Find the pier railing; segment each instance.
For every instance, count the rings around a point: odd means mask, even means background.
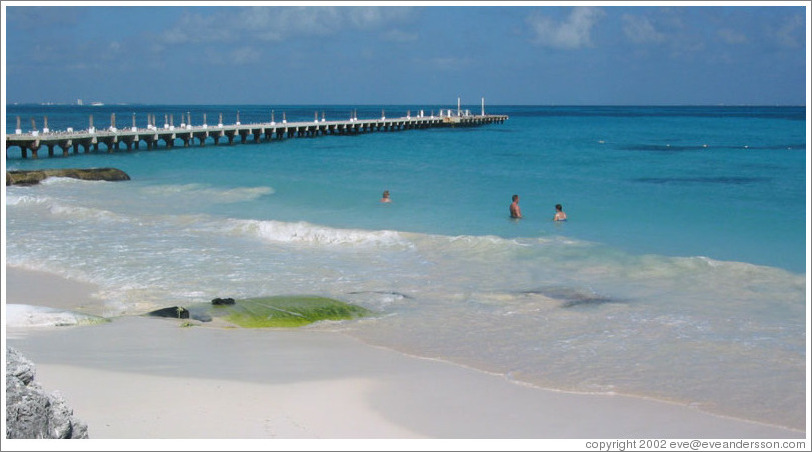
[[[238,117],[236,125],[211,125],[205,124],[195,125],[183,123],[179,126],[174,126],[173,121],[165,121],[164,127],[156,127],[152,114],[146,128],[131,127],[119,130],[115,125],[115,114],[111,119],[111,125],[106,129],[95,129],[92,125],[86,130],[49,131],[46,117],[43,131],[33,130],[24,134],[19,128],[19,117],[16,133],[7,135],[6,140],[7,155],[10,148],[19,147],[22,158],[37,158],[40,148],[47,148],[49,156],[54,156],[57,148],[61,150],[61,155],[66,156],[82,152],[113,152],[124,149],[130,151],[139,149],[143,143],[149,151],[160,147],[172,148],[178,145],[186,147],[196,144],[203,147],[209,142],[214,144],[257,143],[290,138],[332,135],[350,135],[382,131],[396,131],[444,127],[470,127],[503,122],[508,119],[508,115],[472,115],[469,111],[451,110],[442,110],[439,115],[425,116],[422,111],[418,115],[387,119],[384,115],[376,119],[360,119],[353,117],[347,120],[327,121],[316,114],[313,121],[287,122],[284,118],[282,122],[272,121],[263,123],[241,124]]]

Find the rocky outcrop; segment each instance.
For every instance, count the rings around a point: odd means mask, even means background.
[[[232,298],[216,298],[212,300],[211,301],[212,305],[233,305],[237,302]]]
[[[34,185],[49,177],[66,177],[84,180],[101,181],[125,181],[131,179],[124,171],[114,168],[91,168],[87,169],[69,168],[67,169],[27,170],[18,170],[6,171],[6,185]]]
[[[177,306],[173,306],[152,311],[147,313],[148,316],[186,319],[190,318],[190,312],[185,308]]]
[[[191,318],[203,322],[208,322],[212,321],[212,316],[198,309],[191,311],[183,307],[174,306],[151,311],[146,314],[147,316],[158,317],[185,319]]]
[[[73,411],[59,393],[48,394],[34,381],[35,371],[34,364],[16,350],[7,346],[6,381],[6,429],[6,439],[88,439],[87,425],[73,416]]]

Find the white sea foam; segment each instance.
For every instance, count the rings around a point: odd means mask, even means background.
[[[53,215],[93,220],[97,221],[102,220],[106,221],[123,220],[120,216],[110,211],[102,209],[68,205],[59,203],[55,203],[50,206],[50,211]]]
[[[66,200],[61,200],[52,196],[44,194],[17,194],[9,193],[6,198],[6,205],[18,207],[41,206],[46,208],[49,213],[53,215],[71,218],[97,220],[112,220],[119,216],[107,210],[97,208],[80,206]]]
[[[7,327],[18,327],[22,328],[31,327],[47,327],[77,325],[100,323],[106,320],[100,317],[74,312],[45,307],[20,304],[7,304],[5,322]]]
[[[80,179],[68,177],[48,177],[39,183],[45,186],[50,186],[88,184],[104,184],[110,181],[96,180],[90,180]]]
[[[39,196],[27,194],[20,194],[14,193],[10,190],[7,190],[6,197],[6,206],[20,206],[31,205],[44,204],[49,202],[49,198],[44,196]]]
[[[317,245],[398,246],[410,246],[410,242],[402,237],[398,232],[389,230],[373,231],[357,229],[341,229],[316,225],[306,222],[292,222],[248,220],[229,220],[229,229],[234,233],[255,236],[269,242],[282,243],[297,243]]]

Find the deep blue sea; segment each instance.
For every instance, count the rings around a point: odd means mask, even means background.
[[[6,263],[98,284],[112,316],[227,297],[301,293],[325,295],[362,305],[380,314],[372,319],[315,325],[310,328],[339,330],[373,344],[496,373],[516,381],[564,391],[631,394],[687,404],[706,411],[798,429],[805,425],[808,122],[805,107],[609,107],[485,106],[486,113],[509,115],[504,123],[468,128],[445,128],[279,140],[257,143],[200,146],[92,152],[51,157],[43,147],[36,158],[22,159],[19,147],[6,149],[6,168],[117,167],[131,175],[128,182],[88,182],[55,178],[35,187],[6,187]],[[234,123],[277,122],[374,118],[436,113],[457,105],[326,106],[190,105],[8,106],[5,131],[14,134],[19,116],[23,134],[43,127],[45,115],[51,131],[88,128],[90,114],[97,129],[109,128],[114,112],[118,128],[145,127],[153,114],[159,128],[171,114],[176,126],[187,111],[193,124]],[[507,212],[513,194],[518,194],[524,218],[511,221]],[[570,219],[563,224],[551,221],[559,202]],[[390,190],[393,203],[379,203],[383,190]],[[480,105],[462,107],[480,113]]]

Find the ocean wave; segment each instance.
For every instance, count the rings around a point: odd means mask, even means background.
[[[37,194],[39,195],[26,194],[8,193],[6,199],[6,206],[26,207],[35,206],[43,207],[53,215],[58,216],[84,219],[99,220],[103,219],[108,220],[115,218],[119,215],[107,210],[89,207],[84,207],[76,205],[66,204],[67,200],[59,200],[49,195]],[[67,178],[60,178],[63,179],[71,179]]]
[[[49,198],[44,196],[39,196],[27,194],[19,194],[13,193],[9,189],[6,194],[6,206],[15,206],[38,205],[44,204],[49,202]]]
[[[65,185],[88,184],[104,184],[110,181],[98,180],[89,180],[81,179],[70,177],[50,176],[41,181],[39,185],[44,185],[48,186],[55,185]]]
[[[284,222],[272,220],[240,220],[230,219],[228,223],[228,229],[234,234],[254,236],[266,241],[278,243],[299,243],[317,245],[357,245],[410,247],[412,243],[402,237],[397,231],[383,230],[375,231],[356,229],[342,229],[316,225],[306,222]]]
[[[59,203],[50,204],[49,210],[53,215],[73,218],[109,221],[124,221],[120,216],[110,211],[102,209],[77,206],[66,205]]]
[[[203,197],[211,202],[218,203],[229,203],[242,202],[254,200],[262,196],[274,194],[275,190],[271,187],[266,186],[250,187],[220,188],[211,187],[204,184],[192,183],[193,184],[171,185],[163,185],[143,188],[142,192],[150,196],[171,197],[179,196],[188,197]]]

